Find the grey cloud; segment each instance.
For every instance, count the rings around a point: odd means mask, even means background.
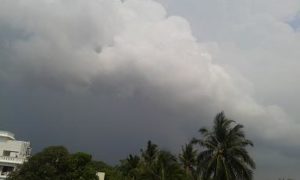
[[[179,16],[172,16],[162,5],[151,0],[128,0],[123,2],[106,0],[86,2],[82,0],[70,1],[41,1],[37,2],[29,0],[13,2],[6,0],[0,8],[0,57],[0,99],[2,125],[33,141],[36,149],[52,144],[65,144],[75,150],[85,150],[91,152],[97,157],[112,162],[133,151],[137,151],[147,139],[152,139],[167,148],[176,149],[195,134],[199,127],[209,124],[215,113],[224,110],[231,117],[246,125],[248,135],[258,141],[257,153],[276,147],[275,153],[283,157],[293,154],[293,150],[283,150],[290,147],[300,147],[297,139],[299,126],[276,101],[262,102],[255,90],[262,94],[265,82],[256,80],[261,78],[261,74],[253,74],[251,70],[247,73],[245,64],[264,72],[259,61],[264,57],[268,59],[287,56],[299,57],[295,50],[298,45],[299,35],[292,31],[287,24],[282,21],[296,13],[295,6],[299,2],[290,0],[292,5],[285,5],[280,11],[275,5],[268,8],[269,1],[263,1],[261,7],[255,3],[255,9],[248,9],[249,1],[237,2],[234,7],[226,3],[220,6],[217,1],[211,1],[207,4],[193,1],[188,2],[202,5],[197,18],[199,24],[191,24],[195,29],[199,26],[198,40],[193,36],[189,21]],[[293,48],[291,53],[279,51],[282,46],[278,47],[272,43],[281,42],[284,38],[291,40],[282,42]],[[266,71],[272,77],[275,72],[272,67]],[[238,70],[230,69],[228,65],[234,66]],[[243,36],[250,28],[249,35]],[[264,160],[257,160],[262,165]],[[272,84],[270,88],[279,86]],[[292,63],[285,68],[291,68]],[[215,11],[208,12],[209,8]]]
[[[280,141],[276,138],[272,140],[264,141],[260,135],[251,133],[251,137],[256,142],[256,146],[254,155],[261,154],[255,159],[259,159],[258,170],[256,174],[258,179],[275,179],[279,177],[290,177],[297,178],[299,175],[298,171],[294,168],[299,160],[297,153],[299,146],[295,143],[290,142],[291,139],[297,139],[298,136],[290,132],[298,131],[299,118],[298,111],[298,96],[299,86],[297,82],[299,64],[297,60],[300,56],[298,52],[299,46],[299,31],[297,31],[297,23],[299,11],[299,5],[300,1],[296,0],[272,2],[268,1],[249,1],[245,0],[241,1],[197,1],[193,0],[181,1],[176,1],[160,0],[168,10],[169,14],[174,14],[181,15],[188,19],[191,23],[194,33],[200,40],[205,42],[207,48],[213,57],[213,61],[223,65],[231,73],[236,77],[235,71],[242,74],[250,83],[247,89],[254,88],[250,91],[252,96],[258,102],[265,105],[274,104],[281,107],[288,115],[290,120],[286,121],[287,118],[279,117],[283,120],[286,131],[275,123],[261,129],[264,131],[277,131],[279,137],[289,137],[288,139]],[[266,121],[266,117],[255,117],[258,121],[257,126]],[[270,134],[266,136],[273,137]],[[246,118],[241,116],[241,119]]]

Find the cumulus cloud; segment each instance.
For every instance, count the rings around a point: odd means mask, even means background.
[[[276,160],[282,158],[282,163],[287,164],[293,161],[289,157],[296,157],[292,152],[298,151],[299,143],[291,143],[291,141],[297,141],[295,133],[299,127],[298,116],[298,96],[299,86],[296,80],[300,73],[297,69],[299,56],[298,50],[300,46],[299,41],[299,5],[300,1],[294,0],[284,1],[250,1],[246,0],[238,1],[198,1],[192,0],[182,1],[176,0],[172,1],[164,0],[160,0],[168,9],[169,14],[174,14],[181,15],[187,18],[191,23],[193,31],[197,38],[206,43],[214,62],[223,65],[231,73],[237,70],[247,79],[251,82],[254,89],[251,94],[255,101],[262,105],[267,106],[271,104],[276,105],[272,116],[278,113],[281,120],[281,126],[273,125],[266,129],[266,132],[276,129],[279,133],[273,139],[285,137],[289,137],[284,142],[270,141],[261,142],[259,137],[254,140],[259,144],[256,148],[255,154],[260,154],[264,151],[277,151],[276,154],[266,161],[262,155],[258,158],[262,162],[258,177],[262,179],[273,179],[281,176],[291,174],[291,177],[297,178],[297,171],[290,166],[286,166],[286,168],[278,168]],[[278,169],[277,173],[266,173],[271,169]],[[269,146],[268,150],[259,149],[263,146]],[[265,118],[259,118],[262,122],[269,121]],[[268,161],[268,166],[262,165]],[[291,154],[286,157],[288,150]],[[269,137],[274,135],[267,133]],[[282,144],[289,145],[283,147]]]
[[[286,22],[297,14],[299,1],[293,0],[289,3],[262,1],[235,1],[231,3],[212,1],[207,2],[199,1],[200,7],[198,19],[199,20],[197,38],[193,34],[189,22],[182,17],[170,15],[162,5],[152,0],[129,0],[123,1],[113,0],[93,0],[89,1],[79,0],[43,1],[24,0],[14,1],[4,0],[0,8],[0,84],[3,88],[1,96],[5,103],[15,101],[25,105],[16,107],[23,108],[33,99],[37,104],[31,105],[40,111],[38,116],[47,119],[28,121],[34,124],[53,119],[46,124],[59,123],[63,128],[68,125],[81,131],[82,136],[95,126],[102,126],[99,131],[104,131],[104,135],[119,138],[115,134],[128,134],[131,139],[134,135],[129,132],[165,135],[164,140],[175,142],[191,136],[182,126],[190,126],[198,118],[212,118],[215,113],[224,110],[231,117],[246,125],[251,136],[274,145],[280,140],[282,147],[300,146],[296,138],[299,134],[299,125],[275,102],[265,103],[260,101],[254,92],[258,87],[264,87],[265,81],[255,81],[261,78],[261,74],[244,71],[249,64],[263,72],[267,71],[266,75],[278,77],[269,64],[280,66],[282,58],[291,57],[292,61],[285,65],[285,72],[292,70],[298,73],[293,63],[299,55],[296,50],[299,45],[299,35]],[[93,143],[85,142],[79,135],[75,135],[83,145],[93,147]],[[290,76],[281,76],[276,81],[286,81]],[[207,125],[210,120],[206,119],[195,125]],[[42,114],[61,114],[57,117],[46,117]],[[170,112],[181,114],[177,117],[168,116]],[[110,132],[118,123],[123,126]],[[21,93],[20,97],[7,98]],[[230,69],[228,65],[234,66],[237,70]],[[271,63],[265,62],[260,59],[268,59]],[[62,133],[63,131],[53,127],[57,131]],[[167,6],[167,1],[160,0]],[[117,144],[109,147],[118,148]],[[269,88],[279,86],[272,84]],[[139,102],[131,102],[136,98]],[[57,106],[53,99],[58,100]],[[123,114],[118,116],[115,111]],[[85,127],[76,126],[77,123]],[[165,126],[172,126],[168,130]],[[59,122],[52,120],[57,118]],[[52,92],[63,92],[57,94]],[[15,89],[20,87],[25,89]]]

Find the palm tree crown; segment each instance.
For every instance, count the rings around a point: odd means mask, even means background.
[[[150,141],[147,142],[147,146],[146,150],[141,149],[142,157],[144,161],[147,165],[151,166],[157,157],[157,156],[159,152],[158,146],[155,144],[154,144]]]
[[[188,143],[190,144],[186,144],[183,148],[182,146],[182,152],[183,153],[179,154],[179,159],[182,166],[185,171],[186,174],[192,179],[196,179],[196,175],[197,157],[197,150],[195,149],[194,148],[192,143]]]
[[[126,176],[133,180],[137,179],[139,169],[140,160],[139,156],[130,154],[125,160],[121,160],[121,166],[119,168],[122,173]]]
[[[202,169],[202,177],[204,180],[208,179],[221,180],[252,180],[253,176],[253,169],[255,169],[255,164],[246,149],[247,146],[253,146],[253,143],[249,140],[245,138],[245,134],[242,130],[243,126],[235,123],[235,121],[226,118],[223,112],[221,112],[215,117],[214,122],[214,127],[210,130],[203,128],[199,130],[203,137],[202,139],[194,139],[193,142],[198,143],[205,149],[198,156],[198,161],[201,162]]]
[[[147,180],[182,180],[184,174],[179,165],[175,156],[170,153],[171,152],[160,150],[156,144],[154,144],[150,141],[148,141],[147,146],[145,150],[141,149],[141,161],[142,159],[141,168],[141,175],[140,179]]]

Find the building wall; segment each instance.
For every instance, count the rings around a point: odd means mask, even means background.
[[[105,173],[101,172],[97,172],[97,177],[98,175],[99,180],[104,180],[105,178]]]
[[[18,164],[23,164],[30,155],[31,152],[30,143],[25,141],[18,141],[14,139],[14,135],[12,133],[0,131],[0,180],[5,179],[10,172],[16,168]],[[12,134],[12,136],[8,135]]]
[[[7,140],[9,141],[1,142],[0,143],[0,156],[5,156],[4,151],[10,151],[10,157],[26,157],[26,152],[28,147],[29,149],[29,144],[30,143],[26,142],[11,140]]]

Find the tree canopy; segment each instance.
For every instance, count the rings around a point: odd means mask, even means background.
[[[96,172],[105,172],[105,180],[252,180],[255,167],[255,162],[250,156],[247,150],[247,146],[253,146],[253,143],[247,139],[243,130],[243,125],[239,124],[234,121],[227,118],[222,111],[214,119],[212,128],[200,128],[201,138],[194,138],[189,142],[183,146],[179,155],[174,155],[169,151],[161,149],[151,141],[148,141],[145,147],[140,150],[140,154],[129,154],[127,158],[121,160],[119,164],[115,166],[111,166],[101,161],[92,160],[92,156],[82,152],[71,154],[64,146],[51,146],[34,155],[26,162],[9,175],[8,180],[97,180]]]
[[[210,129],[202,128],[198,131],[202,134],[202,138],[193,140],[194,143],[199,143],[203,150],[199,153],[198,158],[199,164],[202,168],[202,173],[201,175],[202,179],[207,179],[212,178],[215,180],[253,180],[253,169],[255,169],[255,162],[250,156],[246,148],[248,146],[253,146],[253,144],[250,140],[246,139],[245,134],[242,129],[243,129],[243,125],[239,124],[232,120],[226,118],[224,113],[222,112],[215,116],[213,127]]]
[[[62,146],[54,146],[45,148],[42,152],[38,153],[33,156],[19,168],[17,170],[10,174],[8,180],[22,180],[26,179],[35,180],[75,180],[97,180],[96,172],[97,172],[95,167],[92,163],[92,156],[81,152],[73,154],[70,154],[66,148]]]

